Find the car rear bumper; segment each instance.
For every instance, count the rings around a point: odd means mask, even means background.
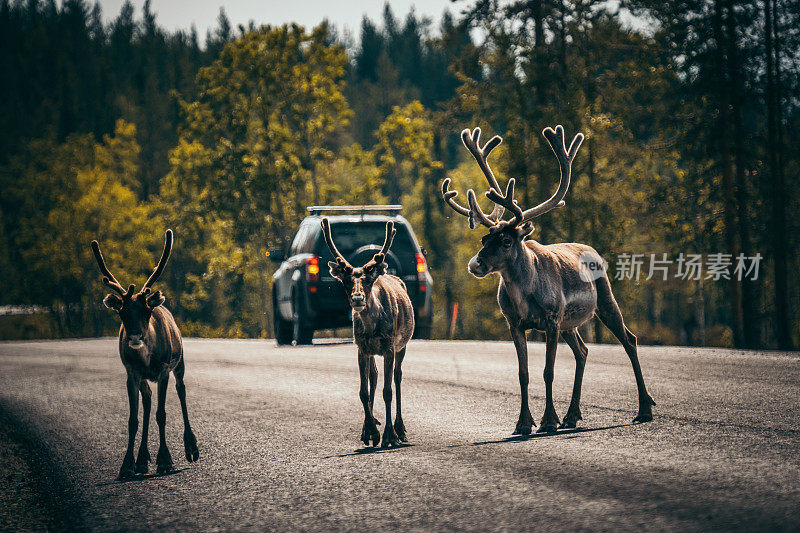
[[[350,325],[352,321],[351,309],[343,286],[339,281],[333,278],[323,277],[319,282],[308,285],[304,291],[307,299],[305,308],[307,313],[307,318],[313,322],[316,329],[343,327]],[[413,282],[404,280],[418,320],[428,321],[432,318],[433,310],[431,293],[432,287],[430,276],[427,276],[426,283],[420,283],[415,277]]]

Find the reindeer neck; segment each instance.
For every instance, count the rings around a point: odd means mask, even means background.
[[[523,241],[517,244],[517,254],[513,261],[508,261],[499,271],[500,274],[506,286],[518,286],[526,280],[530,280],[535,276],[538,269],[539,262],[537,252],[542,245],[535,241]]]
[[[143,343],[142,348],[135,349],[130,347],[123,339],[119,342],[125,358],[129,361],[135,361],[139,363],[144,367],[149,367],[152,358],[151,355],[155,340],[154,317],[151,316],[148,329],[144,334],[142,339]]]
[[[363,326],[365,331],[371,331],[375,329],[377,323],[377,319],[380,315],[382,308],[381,304],[375,296],[376,288],[374,284],[373,287],[368,296],[365,307],[361,312],[353,312],[353,319],[359,321]]]
[[[121,347],[123,351],[123,356],[126,361],[133,363],[138,366],[140,365],[145,368],[149,366],[151,360],[150,347],[146,339],[145,339],[142,348],[136,349],[130,347],[125,340],[123,341]]]

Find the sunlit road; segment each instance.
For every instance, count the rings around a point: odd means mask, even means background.
[[[359,440],[362,420],[355,351],[351,344],[322,344],[301,348],[276,348],[273,341],[185,340],[188,406],[200,449],[200,462],[189,465],[183,455],[181,416],[172,380],[167,400],[167,438],[178,472],[168,476],[150,476],[123,483],[115,482],[126,444],[127,416],[124,375],[113,338],[54,342],[0,343],[0,413],[6,432],[22,440],[32,465],[49,526],[108,530],[176,528],[379,531],[383,529],[448,530],[522,529],[549,530],[797,530],[800,526],[800,354],[685,348],[640,348],[640,359],[650,391],[657,404],[653,423],[630,425],[636,409],[636,388],[628,360],[620,345],[589,346],[579,430],[523,439],[510,438],[519,409],[516,358],[511,342],[411,342],[404,367],[404,418],[411,446],[366,454]],[[566,413],[575,363],[567,345],[560,345],[554,387],[559,415]],[[531,343],[531,404],[537,422],[543,409],[543,344]],[[149,447],[154,458],[158,442],[153,416]],[[380,392],[375,403],[377,418],[384,418]]]

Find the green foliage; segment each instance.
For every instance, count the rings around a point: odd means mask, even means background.
[[[384,204],[389,201],[383,192],[385,180],[380,168],[376,167],[374,153],[366,151],[357,143],[341,149],[337,158],[321,162],[316,169],[320,185],[320,204],[325,205],[357,205]],[[308,183],[305,190],[309,198],[311,194]]]
[[[497,279],[476,280],[465,270],[484,230],[472,230],[441,201],[440,185],[446,176],[461,194],[473,187],[487,210],[486,181],[457,136],[464,127],[482,126],[485,140],[497,132],[505,139],[490,161],[501,183],[514,176],[519,203],[527,208],[549,197],[558,182],[558,165],[540,130],[561,122],[570,136],[581,130],[587,137],[574,168],[567,206],[537,220],[533,237],[542,242],[578,241],[590,244],[611,261],[618,253],[720,253],[739,248],[768,257],[757,283],[743,285],[741,308],[748,317],[747,342],[771,347],[776,283],[773,260],[777,242],[788,249],[788,265],[798,267],[798,221],[793,217],[775,234],[776,168],[789,177],[797,173],[800,152],[784,138],[798,123],[798,62],[797,10],[780,0],[769,0],[778,12],[774,57],[781,61],[769,97],[765,78],[762,5],[733,2],[656,3],[649,0],[627,0],[621,5],[658,26],[633,29],[605,2],[473,2],[458,19],[445,13],[438,31],[412,12],[399,21],[387,5],[380,25],[364,18],[358,45],[349,56],[326,23],[308,31],[296,25],[233,28],[223,10],[203,49],[195,32],[165,32],[146,1],[139,21],[129,1],[110,25],[104,25],[99,6],[83,2],[0,2],[0,188],[0,268],[7,286],[0,303],[41,305],[42,314],[2,319],[0,337],[92,335],[112,332],[116,323],[98,304],[105,291],[87,243],[97,237],[112,270],[123,283],[140,283],[156,262],[166,226],[177,232],[172,258],[160,282],[185,335],[257,337],[272,336],[272,299],[268,247],[287,247],[309,204],[401,203],[422,245],[434,279],[434,336],[446,335],[456,303],[460,309],[454,335],[460,338],[508,338],[495,298]],[[729,284],[705,280],[646,281],[612,281],[627,320],[644,343],[742,344]],[[800,205],[797,180],[787,180],[781,196],[788,214]],[[800,302],[800,283],[790,278],[785,298]],[[763,99],[777,107],[771,130]],[[797,304],[788,313],[799,337]]]
[[[293,227],[285,223],[301,214],[306,198],[303,182],[311,181],[313,201],[319,199],[319,186],[316,176],[317,165],[332,158],[336,147],[336,137],[347,124],[351,112],[341,91],[348,58],[341,47],[327,44],[327,29],[322,25],[308,34],[298,25],[275,28],[265,26],[226,45],[218,59],[197,74],[197,100],[181,102],[184,121],[178,146],[171,154],[172,169],[168,177],[168,188],[195,187],[204,207],[234,221],[237,243],[254,232],[273,231],[287,239]]]
[[[2,296],[9,303],[43,304],[61,308],[72,306],[78,314],[87,314],[86,326],[59,325],[62,334],[80,334],[86,332],[101,333],[106,325],[95,309],[105,290],[89,247],[92,238],[100,241],[107,263],[121,283],[142,283],[142,278],[155,264],[162,224],[153,218],[148,205],[140,203],[132,187],[140,151],[134,125],[118,120],[113,136],[105,136],[102,143],[95,143],[90,136],[73,136],[59,146],[47,141],[32,142],[25,152],[14,158],[2,175],[2,187],[7,205],[3,218],[12,262],[25,268],[17,273],[26,280]]]
[[[179,233],[187,236],[185,255],[176,266],[185,278],[186,299],[181,310],[189,320],[206,321],[227,335],[265,336],[271,329],[271,294],[265,278],[268,267],[264,256],[268,245],[286,245],[307,205],[332,196],[350,171],[364,177],[365,184],[349,189],[350,198],[378,199],[371,191],[378,178],[370,157],[357,147],[347,148],[337,157],[341,135],[351,113],[341,90],[348,59],[342,47],[330,44],[326,26],[317,27],[310,33],[296,25],[273,28],[265,25],[224,46],[218,59],[197,74],[197,100],[180,102],[184,118],[178,145],[170,154],[171,170],[164,182],[161,197],[169,212],[168,218]]]

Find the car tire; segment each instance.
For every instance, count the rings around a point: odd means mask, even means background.
[[[413,335],[413,339],[418,339],[427,340],[431,338],[432,325],[432,321],[428,320],[420,322],[416,322],[415,329]]]
[[[292,323],[281,318],[277,305],[273,301],[273,319],[274,331],[277,345],[281,346],[284,345],[290,345],[292,341]]]
[[[301,298],[295,292],[293,299],[293,316],[291,325],[292,327],[292,339],[296,345],[305,345],[312,344],[314,329],[308,326],[308,319],[305,314]]]

